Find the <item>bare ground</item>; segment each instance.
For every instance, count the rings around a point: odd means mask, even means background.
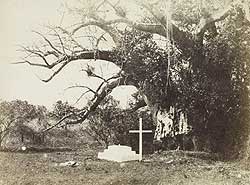
[[[200,153],[177,151],[171,151],[150,155],[144,156],[144,162],[139,162],[135,161],[133,162],[119,163],[106,161],[97,159],[97,150],[87,150],[52,152],[29,152],[25,153],[17,152],[0,152],[0,185],[81,185],[85,184],[94,185],[106,185],[110,184],[115,185],[173,185],[235,185],[250,185],[250,167],[249,163],[215,161],[209,154],[204,153]],[[58,165],[69,160],[76,160],[80,165],[76,167],[65,166],[63,167]]]

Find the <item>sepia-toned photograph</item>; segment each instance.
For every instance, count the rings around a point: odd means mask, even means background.
[[[250,185],[250,0],[0,0],[0,185]]]

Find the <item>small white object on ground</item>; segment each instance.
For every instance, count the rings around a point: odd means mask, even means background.
[[[28,147],[22,146],[21,149],[23,151],[25,151],[27,148]]]
[[[121,168],[125,167],[126,164],[125,163],[121,163],[120,166]]]
[[[168,161],[167,160],[166,164],[170,164],[175,161],[172,159]]]
[[[59,162],[59,166],[63,166],[61,167],[66,166],[75,167],[80,166],[78,165],[80,164],[75,161],[66,161],[68,162],[60,163]]]
[[[46,154],[45,152],[43,155],[44,158],[47,158],[48,156],[47,152]]]

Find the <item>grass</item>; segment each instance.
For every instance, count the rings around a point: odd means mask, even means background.
[[[169,151],[158,154],[146,155],[143,162],[132,161],[134,162],[119,163],[102,160],[97,160],[98,149],[91,149],[87,148],[75,151],[47,151],[37,152],[32,151],[24,153],[20,152],[0,152],[0,185],[84,185],[82,184],[97,185],[101,184],[104,185],[162,185],[198,185],[202,184],[207,185],[237,185],[250,185],[250,165],[234,162],[228,162],[216,161],[214,156],[206,153],[201,153],[177,151]],[[74,167],[67,166],[65,167],[59,166],[60,163],[64,162],[71,160],[79,162],[80,166]]]

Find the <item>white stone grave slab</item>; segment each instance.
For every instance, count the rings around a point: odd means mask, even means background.
[[[104,152],[100,152],[98,153],[98,157],[99,159],[103,159],[112,161],[121,162],[128,161],[139,160],[139,155],[134,151],[132,151],[132,148],[128,146],[122,145],[112,145],[107,147],[109,148],[107,149],[105,149]]]

